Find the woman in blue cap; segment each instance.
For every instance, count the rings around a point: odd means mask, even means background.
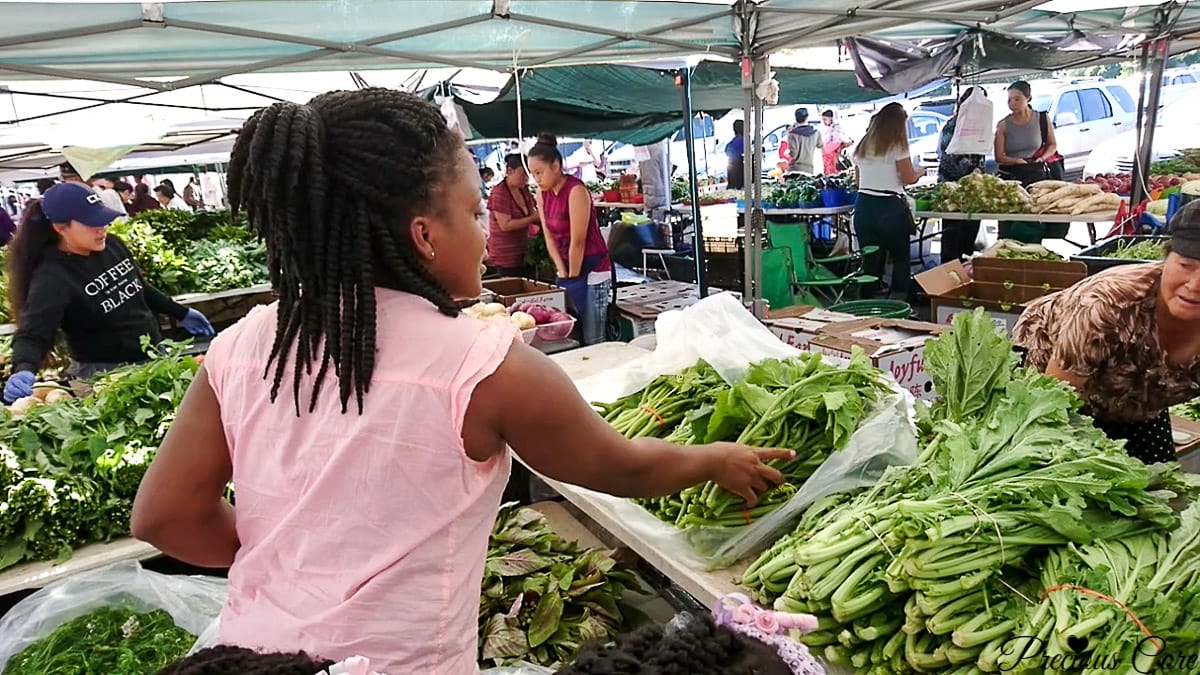
[[[12,373],[3,389],[5,404],[32,394],[37,372],[55,343],[59,328],[65,332],[72,361],[67,373],[73,378],[87,379],[100,372],[147,358],[141,347],[141,336],[160,341],[158,313],[176,319],[193,336],[212,336],[216,332],[201,312],[184,307],[146,282],[124,243],[106,232],[109,224],[123,214],[107,207],[96,193],[83,184],[63,183],[48,189],[41,202],[31,202],[9,250],[8,263],[10,305],[19,323],[12,345]]]

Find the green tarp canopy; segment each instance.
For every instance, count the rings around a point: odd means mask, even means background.
[[[682,127],[682,91],[676,84],[676,71],[617,65],[594,65],[529,70],[521,72],[520,91],[523,136],[549,131],[559,135],[614,140],[636,145],[648,144],[667,138]],[[860,88],[853,71],[816,70],[780,68],[773,70],[780,85],[780,104],[851,104],[879,99],[887,94]],[[744,104],[739,64],[704,61],[692,70],[692,110],[718,117]],[[494,101],[480,105],[458,100],[477,136],[487,138],[514,138],[520,136],[517,118],[517,86],[512,80]]]

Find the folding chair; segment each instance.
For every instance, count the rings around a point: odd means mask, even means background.
[[[808,228],[801,224],[781,224],[768,221],[767,228],[771,249],[784,249],[790,251],[795,289],[794,295],[802,295],[809,304],[835,304],[841,301],[849,288],[880,282],[878,277],[863,273],[863,256],[879,254],[879,246],[869,246],[850,254],[818,259],[814,257],[808,237]],[[828,266],[840,266],[848,272],[841,276],[834,273]]]

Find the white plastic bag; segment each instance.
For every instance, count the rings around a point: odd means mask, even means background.
[[[696,527],[682,530],[662,521],[629,500],[593,493],[593,498],[643,538],[657,542],[663,554],[697,569],[722,569],[769,546],[791,527],[810,504],[829,494],[873,485],[887,466],[915,464],[917,457],[916,432],[912,420],[910,398],[896,386],[894,395],[879,401],[841,450],[832,455],[785,505],[747,527],[729,528]],[[785,359],[801,353],[778,339],[731,295],[723,294],[704,299],[687,309],[663,313],[656,322],[657,344],[654,352],[580,382],[577,387],[588,401],[607,403],[640,390],[658,376],[681,372],[703,358],[731,385],[743,380],[751,364],[770,358]]]
[[[556,671],[544,667],[532,664],[522,662],[514,665],[493,668],[482,670],[480,675],[552,675]]]
[[[0,673],[10,659],[31,644],[51,633],[64,623],[104,606],[123,605],[142,612],[164,609],[179,627],[193,634],[200,634],[219,614],[226,600],[226,583],[224,579],[204,576],[171,576],[145,570],[135,561],[123,561],[103,568],[79,574],[54,583],[36,592],[15,605],[0,620]]]
[[[955,127],[952,138],[945,152],[951,155],[986,155],[993,151],[995,134],[993,126],[993,105],[981,88],[976,86],[970,96],[960,105],[956,116]]]
[[[580,381],[577,387],[585,399],[591,402],[609,403],[640,390],[661,375],[679,373],[693,366],[702,359],[711,365],[727,382],[735,383],[744,378],[751,364],[768,359],[784,359],[798,355],[798,350],[785,344],[767,330],[732,294],[723,293],[703,299],[687,309],[664,312],[656,321],[656,347],[654,351],[619,368],[606,371]]]

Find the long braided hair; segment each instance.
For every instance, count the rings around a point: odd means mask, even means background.
[[[308,410],[314,410],[330,365],[338,381],[342,413],[354,395],[360,415],[375,363],[375,287],[381,286],[422,296],[450,317],[459,312],[453,300],[418,259],[407,226],[416,216],[434,213],[440,208],[441,188],[455,172],[454,155],[465,146],[435,106],[411,94],[380,88],[325,93],[303,105],[284,102],[262,109],[245,123],[232,150],[228,173],[230,204],[234,213],[244,210],[253,229],[266,242],[271,282],[279,294],[276,332],[264,379],[274,370],[270,401],[276,401],[289,361],[292,357],[292,385],[297,417],[301,409],[300,380],[319,361]]]
[[[183,658],[160,671],[158,675],[314,675],[334,665],[334,661],[311,657],[304,652],[290,653],[258,653],[253,650],[234,646],[219,646],[199,651],[192,655]]]
[[[771,647],[716,625],[709,614],[691,614],[674,619],[668,629],[652,623],[618,638],[616,645],[611,646],[595,643],[584,646],[573,663],[558,670],[556,675],[790,675],[790,670]]]

